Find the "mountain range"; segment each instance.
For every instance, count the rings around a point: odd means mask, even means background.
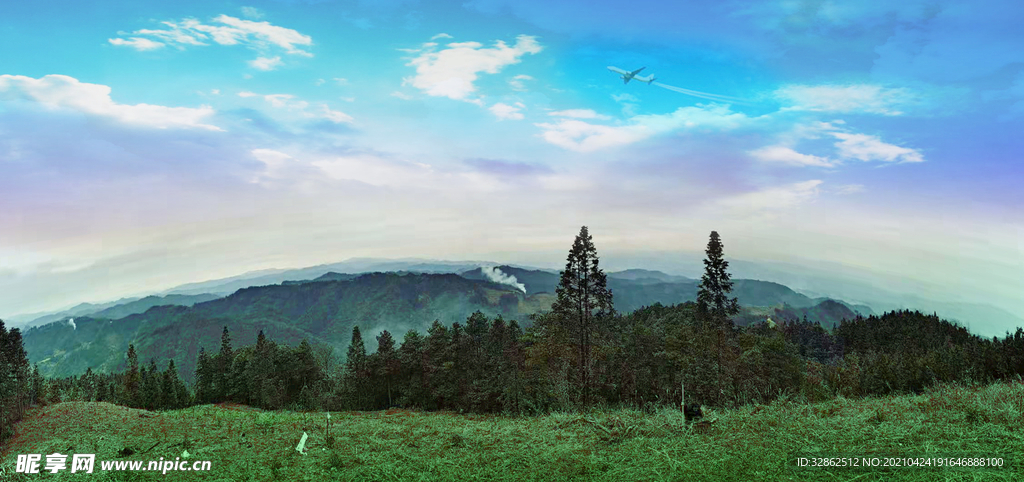
[[[371,352],[376,346],[372,338],[387,328],[399,340],[407,330],[425,331],[435,319],[447,324],[462,322],[474,311],[530,324],[530,315],[551,309],[560,275],[554,270],[472,261],[440,261],[420,259],[384,260],[363,258],[299,269],[257,271],[229,278],[182,285],[158,295],[101,304],[82,303],[65,312],[44,314],[28,321],[24,337],[29,357],[49,376],[73,375],[90,368],[116,371],[122,364],[128,343],[135,344],[142,360],[174,358],[184,377],[190,376],[200,346],[212,351],[218,348],[222,326],[228,326],[237,345],[251,344],[260,329],[276,342],[291,344],[304,339],[343,353],[354,326],[360,326]],[[733,296],[737,297],[743,310],[733,320],[742,325],[767,319],[809,319],[830,328],[841,320],[881,313],[877,306],[842,300],[811,291],[799,292],[779,283],[749,279],[734,279]],[[673,304],[695,300],[700,280],[650,269],[630,269],[608,272],[608,286],[613,292],[616,311],[626,313],[654,303]],[[964,312],[963,303],[932,304],[943,315]],[[972,310],[987,310],[1012,322],[1018,319],[991,306],[979,305]]]
[[[457,274],[398,272],[357,274],[329,272],[308,280],[286,280],[279,284],[244,287],[225,297],[214,295],[169,295],[164,299],[185,300],[211,299],[188,306],[156,306],[122,316],[140,305],[138,300],[74,318],[73,324],[64,320],[29,329],[23,336],[31,363],[38,363],[46,376],[64,376],[82,373],[87,367],[102,371],[119,370],[129,343],[134,344],[143,361],[154,357],[160,364],[173,357],[186,379],[193,369],[199,349],[217,350],[222,327],[227,325],[237,344],[251,344],[260,330],[279,343],[294,344],[304,338],[342,353],[350,341],[352,327],[359,326],[372,352],[375,336],[386,329],[400,339],[410,329],[424,333],[435,319],[447,325],[463,321],[475,311],[516,320],[528,327],[530,315],[551,309],[560,274],[505,265],[473,268]],[[608,284],[614,293],[616,310],[626,313],[654,303],[673,304],[696,300],[698,280],[651,271],[629,270],[609,273]],[[838,308],[814,310],[816,302],[779,284],[753,280],[737,280],[733,292],[747,308],[736,321],[743,323],[759,319],[751,307],[773,307],[799,317],[805,314],[822,317],[819,321],[830,326],[843,318],[852,319],[858,314],[846,305],[828,300]]]

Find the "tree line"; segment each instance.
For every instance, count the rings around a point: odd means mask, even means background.
[[[27,409],[38,400],[38,392],[42,384],[42,379],[37,370],[31,370],[27,356],[23,346],[21,333],[18,328],[7,329],[4,322],[0,319],[0,441],[12,435],[14,423],[22,419]]]
[[[583,227],[569,252],[551,311],[533,316],[525,329],[516,321],[476,313],[450,327],[437,321],[425,332],[407,331],[399,342],[386,329],[373,337],[377,349],[370,353],[359,327],[355,327],[343,363],[326,350],[303,342],[294,348],[275,344],[260,332],[254,344],[235,349],[226,326],[218,353],[199,352],[192,391],[180,381],[172,359],[161,372],[153,361],[141,367],[132,345],[128,350],[126,371],[113,374],[94,373],[43,382],[33,391],[33,377],[29,371],[16,329],[5,335],[0,405],[11,421],[32,401],[97,400],[150,409],[172,409],[194,404],[234,402],[270,409],[374,410],[396,406],[471,412],[533,413],[604,405],[643,408],[680,407],[683,402],[719,406],[766,403],[784,394],[810,400],[918,391],[940,382],[983,382],[1024,376],[1024,329],[989,340],[972,335],[961,326],[919,312],[901,311],[843,321],[831,332],[805,318],[762,322],[738,327],[732,320],[738,311],[719,233],[711,232],[697,301],[671,306],[657,304],[627,314],[617,313],[589,231]]]

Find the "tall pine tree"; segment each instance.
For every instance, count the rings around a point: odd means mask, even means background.
[[[131,407],[142,407],[142,395],[142,382],[140,368],[137,354],[133,344],[130,344],[127,353],[127,360],[128,366],[123,380],[121,403]]]
[[[368,358],[363,340],[358,326],[353,326],[352,335],[346,358],[343,383],[343,392],[346,404],[360,410],[367,409],[370,402],[370,398],[365,389],[369,382]]]
[[[214,387],[215,369],[211,357],[206,353],[205,348],[201,347],[199,352],[195,375],[195,402],[198,404],[214,403]]]
[[[733,283],[727,270],[728,263],[723,256],[723,247],[719,234],[712,230],[706,250],[705,271],[700,284],[697,299],[697,306],[698,314],[705,325],[705,335],[713,332],[716,340],[717,379],[717,395],[719,403],[723,394],[722,385],[722,370],[723,336],[732,334],[732,323],[730,316],[739,313],[738,299],[727,296],[732,290]]]
[[[400,367],[393,337],[386,329],[377,336],[378,349],[374,356],[377,361],[375,369],[379,378],[383,379],[384,391],[387,396],[387,407],[393,406],[392,385],[395,376],[398,374]]]
[[[218,402],[227,401],[232,392],[232,371],[234,356],[234,352],[232,348],[230,334],[227,326],[223,326],[222,339],[220,350],[215,358],[214,397],[214,403]]]
[[[587,407],[590,402],[593,363],[592,356],[593,346],[602,331],[598,323],[604,322],[613,312],[612,292],[607,287],[606,275],[599,267],[597,252],[587,227],[583,226],[576,238],[567,258],[566,268],[561,273],[560,282],[556,290],[557,299],[552,308],[552,312],[557,315],[567,327],[570,334],[575,340],[578,352],[578,371],[579,385],[582,392],[582,407]]]

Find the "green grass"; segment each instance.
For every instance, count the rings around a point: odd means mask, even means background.
[[[332,413],[331,444],[328,440],[325,413],[267,412],[236,406],[205,406],[154,414],[101,403],[66,403],[36,409],[17,427],[18,435],[4,449],[0,471],[0,480],[20,481],[77,479],[95,481],[157,480],[262,481],[506,480],[513,481],[586,480],[625,481],[660,480],[1024,480],[1024,383],[977,387],[945,386],[918,396],[896,396],[855,400],[843,398],[812,404],[781,400],[772,404],[705,413],[707,419],[717,420],[707,432],[685,426],[677,409],[654,413],[620,410],[562,413],[533,417],[513,417],[406,411]],[[212,460],[211,472],[128,473],[60,474],[12,474],[17,453],[97,453],[98,460],[112,460],[124,446],[137,450],[128,460],[173,459],[187,448],[195,460]],[[1012,467],[999,469],[795,469],[795,458],[836,456],[844,454],[873,455],[880,457],[958,455],[1004,457]],[[304,431],[309,435],[306,456],[294,449]]]

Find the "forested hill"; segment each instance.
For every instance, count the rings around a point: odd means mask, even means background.
[[[435,319],[447,325],[464,321],[475,311],[516,320],[527,327],[530,314],[550,310],[559,275],[550,272],[501,266],[497,269],[526,285],[526,295],[515,286],[488,281],[479,269],[457,274],[376,273],[359,275],[328,273],[314,280],[240,289],[232,295],[188,307],[157,307],[113,321],[100,321],[99,316],[75,317],[75,328],[64,321],[26,331],[24,338],[31,362],[38,363],[46,376],[81,374],[88,367],[104,372],[119,367],[129,342],[135,344],[142,361],[155,357],[160,364],[173,357],[185,378],[189,377],[200,347],[217,350],[222,327],[226,325],[241,344],[251,343],[261,328],[272,341],[293,345],[304,339],[344,350],[350,340],[352,327],[359,326],[374,348],[373,336],[386,329],[400,338],[407,330],[425,331]],[[737,280],[734,291],[750,320],[738,321],[742,325],[775,314],[775,308],[793,311],[795,319],[807,314],[813,322],[821,311],[821,321],[830,326],[843,318],[851,319],[856,315],[850,310],[818,310],[814,301],[779,284],[752,280]],[[632,273],[622,277],[610,273],[608,283],[613,292],[616,309],[622,314],[657,303],[669,305],[696,300],[698,280],[661,281],[673,278],[658,272]],[[763,313],[749,306],[774,307]]]
[[[187,295],[148,296],[141,298],[130,298],[102,304],[83,303],[64,311],[43,315],[24,323],[23,328],[43,325],[59,321],[63,322],[69,318],[88,316],[94,318],[117,319],[134,314],[142,313],[156,306],[176,305],[181,306],[191,306],[195,304],[219,298],[219,295],[205,293],[207,294]]]
[[[351,280],[313,282],[291,285],[274,285],[242,289],[229,296],[189,307],[163,306],[116,320],[107,320],[85,317],[75,319],[75,327],[63,321],[28,330],[25,334],[25,346],[32,364],[38,362],[45,376],[63,376],[83,373],[90,365],[94,370],[107,371],[122,365],[128,344],[134,343],[142,360],[153,358],[162,363],[173,357],[184,377],[190,376],[200,347],[215,351],[219,346],[222,327],[227,325],[240,343],[251,343],[260,329],[277,343],[296,344],[306,337],[312,342],[343,348],[349,343],[353,325],[372,336],[385,329],[400,334],[411,329],[426,330],[435,319],[447,324],[464,320],[476,310],[491,316],[502,315],[509,319],[525,320],[529,314],[550,308],[554,295],[543,294],[527,297],[515,288],[487,281],[471,280],[452,274],[415,274],[375,273],[363,275]]]
[[[868,316],[874,314],[870,307],[851,305],[847,303],[826,298],[812,299],[778,283],[738,278],[734,283],[732,295],[737,298],[742,307],[780,307],[779,317],[799,319],[806,315],[813,320],[820,320],[830,326],[844,318],[851,319],[857,315]],[[628,313],[640,308],[658,303],[669,305],[696,300],[700,280],[666,274],[659,271],[635,269],[608,273],[608,287],[613,291],[615,309],[623,313]],[[497,270],[506,275],[513,276],[516,282],[525,284],[527,294],[554,293],[559,281],[559,274],[538,270],[532,270],[498,265]],[[460,273],[463,277],[480,280],[488,279],[481,268]]]

